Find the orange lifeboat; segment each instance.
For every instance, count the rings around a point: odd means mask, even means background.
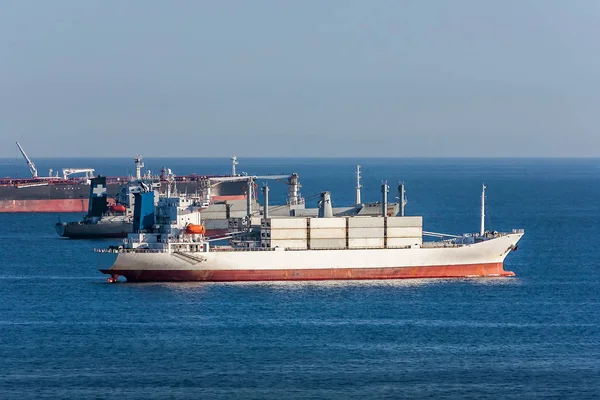
[[[185,232],[188,234],[205,234],[206,230],[204,226],[205,225],[188,224],[185,229]]]
[[[124,205],[120,204],[114,204],[109,207],[109,210],[112,212],[119,213],[123,213],[126,211],[126,207]]]

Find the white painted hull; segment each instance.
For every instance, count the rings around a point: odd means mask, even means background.
[[[439,277],[498,276],[511,276],[515,274],[503,270],[503,260],[522,237],[522,233],[513,233],[476,244],[454,247],[394,249],[292,250],[256,251],[217,251],[186,253],[168,253],[136,252],[110,254],[115,263],[108,269],[101,268],[102,272],[116,276],[125,276],[128,281],[233,281],[350,279],[383,279]]]

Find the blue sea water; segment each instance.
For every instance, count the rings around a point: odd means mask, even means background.
[[[425,230],[454,233],[478,231],[481,182],[488,186],[487,223],[491,230],[526,229],[518,251],[508,256],[505,267],[518,275],[511,279],[483,279],[286,283],[222,283],[108,284],[97,268],[93,249],[113,242],[58,239],[53,228],[58,214],[0,214],[0,398],[167,398],[266,399],[299,398],[599,398],[600,390],[600,159],[363,159],[242,159],[239,169],[254,174],[299,172],[304,194],[315,205],[314,193],[330,189],[334,205],[348,205],[354,201],[354,163],[363,165],[363,200],[379,200],[381,180],[387,180],[393,188],[400,179],[406,183],[409,215],[423,215]],[[177,173],[228,173],[228,160],[146,159],[146,165],[156,172],[165,165]],[[133,171],[131,159],[36,160],[39,169],[90,166],[107,176]],[[0,176],[28,175],[21,161],[0,159]],[[272,202],[284,200],[286,188],[282,183],[271,182]],[[60,219],[76,219],[80,215],[62,214]]]

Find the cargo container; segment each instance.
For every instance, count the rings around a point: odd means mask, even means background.
[[[401,227],[403,228],[395,227],[391,227],[387,226],[387,237],[390,238],[397,237],[395,238],[414,237],[422,237],[422,229],[419,227]]]
[[[279,229],[263,230],[261,233],[261,238],[280,239],[307,239],[307,229],[305,228],[303,229]]]
[[[381,236],[380,238],[352,238],[348,240],[348,248],[352,249],[359,248],[384,248],[384,240]]]
[[[387,218],[387,228],[394,227],[422,227],[422,217],[416,217],[412,216],[410,217],[391,217]]]
[[[370,228],[384,228],[384,217],[352,217],[348,219],[348,227],[353,228],[353,227]]]
[[[311,229],[336,228],[346,228],[347,218],[345,217],[334,217],[330,218],[309,218],[309,221]]]
[[[339,238],[346,238],[346,228],[329,228],[315,229],[311,227],[310,232],[310,239],[318,239]]]
[[[318,239],[313,239],[311,236],[310,243],[310,249],[342,249],[346,248],[346,238],[340,238]]]
[[[372,227],[366,228],[355,227],[348,229],[348,238],[382,238],[383,240],[384,234],[384,227],[376,228]]]
[[[292,218],[270,218],[262,222],[261,226],[273,229],[290,229],[307,228],[307,219],[298,217]]]

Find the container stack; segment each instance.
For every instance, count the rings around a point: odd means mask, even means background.
[[[307,218],[270,218],[262,221],[261,226],[261,247],[267,247],[274,248],[276,247],[294,249],[307,249]]]
[[[387,248],[401,248],[416,245],[422,246],[422,216],[412,216],[410,217],[393,217],[387,218],[386,230]]]
[[[385,226],[385,217],[352,217],[348,219],[348,248],[352,249],[363,248],[384,248]]]
[[[308,218],[309,228],[309,239],[310,249],[342,249],[346,248],[346,217],[334,217],[330,218]]]
[[[262,221],[261,230],[261,247],[317,250],[326,249],[361,249],[404,248],[422,244],[422,217],[355,217],[311,218],[290,217],[286,218],[269,218]]]

